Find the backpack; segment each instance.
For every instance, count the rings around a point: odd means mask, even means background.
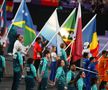
[[[18,53],[15,53],[15,54],[13,62],[13,67],[14,69],[19,67],[20,66],[18,58]]]
[[[30,74],[30,76],[33,75],[30,64],[28,64],[26,68],[27,75],[29,76]]]

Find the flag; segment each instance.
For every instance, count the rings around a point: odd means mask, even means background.
[[[60,33],[64,41],[68,44],[72,41],[72,39],[73,37],[69,34],[73,34],[74,32],[75,25],[76,17],[76,9],[74,9],[65,21],[61,27]],[[70,35],[70,38],[69,36]]]
[[[32,18],[31,17],[27,6],[25,0],[22,0],[17,12],[15,16],[13,21],[13,25],[18,26],[16,27],[22,28],[22,33],[24,37],[24,45],[26,46],[31,44],[35,38],[36,37],[36,33],[33,27],[34,27],[33,24]],[[18,30],[17,31],[18,33]]]
[[[41,5],[54,6],[58,6],[59,4],[59,0],[40,0]]]
[[[0,11],[0,35],[3,36],[4,36],[4,35],[6,32],[6,1],[4,0],[1,6]]]
[[[6,1],[6,11],[12,12],[14,4],[13,1],[14,0],[10,1],[6,0],[5,3]],[[1,7],[4,0],[0,0],[0,7]]]
[[[57,13],[57,9],[55,9],[55,10],[50,17],[46,23],[41,30],[40,33],[46,40],[50,41],[51,39],[56,33],[59,28],[58,18]],[[51,44],[55,46],[56,46],[57,42],[56,36],[52,41]]]
[[[14,4],[13,1],[6,0],[6,9],[7,13],[6,11],[7,17],[8,19],[9,17],[9,19],[13,17],[13,11],[12,13],[13,9]],[[0,7],[1,7],[4,0],[0,0]]]
[[[93,57],[97,57],[99,50],[99,46],[97,34],[96,29],[96,14],[88,23],[84,28],[83,31],[83,43],[88,42],[89,42],[90,46],[90,51]]]
[[[57,34],[58,31],[60,27],[59,26],[57,13],[57,9],[55,9],[55,10],[46,23],[40,32],[40,33],[45,39],[49,41],[49,43],[47,43],[57,47],[57,54],[60,54],[60,44],[64,42],[63,41],[59,34]]]
[[[79,2],[77,17],[76,22],[75,29],[76,33],[75,31],[76,37],[75,35],[75,40],[71,48],[72,48],[72,53],[71,51],[72,55],[73,61],[76,61],[82,58],[83,42],[82,37],[82,25],[81,12],[81,7]]]
[[[14,5],[13,1],[7,1],[6,4],[6,11],[8,12],[12,12],[13,11],[13,7]]]
[[[0,8],[1,8],[3,1],[4,0],[0,0]]]

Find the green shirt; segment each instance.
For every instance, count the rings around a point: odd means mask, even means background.
[[[58,82],[62,82],[65,83],[66,81],[65,73],[63,69],[63,67],[58,67],[55,78],[56,78]]]
[[[43,64],[41,73],[43,73],[42,78],[48,78],[48,73],[49,75],[48,70],[49,66],[48,68],[48,62],[47,58],[43,58]]]
[[[83,78],[80,78],[77,82],[78,90],[83,90],[84,83]]]
[[[18,53],[15,53],[13,58],[14,58],[13,68],[14,72],[21,72],[21,65],[23,65],[23,58],[20,52],[16,52]]]
[[[66,62],[67,58],[67,55],[65,50],[63,49],[61,49],[61,54],[60,58],[61,60],[65,60]]]
[[[75,74],[70,70],[69,70],[66,76],[66,82],[67,84],[70,83],[71,79],[73,78],[74,79]]]
[[[0,63],[1,61],[0,67],[0,71],[3,71],[3,68],[7,67],[6,66],[5,59],[6,58],[0,55],[0,61],[1,59]]]
[[[91,90],[98,90],[97,87],[97,85],[95,83],[91,88]]]
[[[25,77],[34,78],[36,77],[36,69],[34,65],[32,64],[28,65],[27,66],[27,72],[30,72],[30,75],[28,75]]]

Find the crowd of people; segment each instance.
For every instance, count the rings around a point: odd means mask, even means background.
[[[18,90],[19,85],[22,78],[25,78],[25,82],[26,90],[36,90],[34,89],[36,82],[37,84],[37,89],[40,90],[47,90],[47,88],[48,84],[53,87],[56,87],[57,89],[58,90],[65,90],[63,89],[72,90],[108,90],[108,52],[104,50],[103,52],[102,50],[102,55],[97,59],[96,57],[92,57],[89,50],[88,49],[88,43],[86,47],[83,51],[81,60],[79,60],[81,64],[79,68],[75,62],[74,63],[71,56],[68,57],[70,57],[69,61],[67,58],[68,58],[67,52],[65,50],[66,45],[63,43],[61,43],[60,48],[61,48],[59,57],[56,52],[56,47],[54,46],[49,47],[51,48],[45,48],[44,52],[42,52],[44,48],[43,42],[41,37],[37,37],[35,42],[33,46],[33,51],[32,51],[29,53],[33,52],[33,58],[29,57],[28,52],[28,45],[26,48],[23,44],[24,40],[22,35],[18,34],[17,37],[17,39],[14,44],[12,58],[13,56],[13,81],[11,90]],[[0,43],[0,82],[2,82],[2,79],[6,70],[6,63],[5,56],[3,53],[3,48],[6,46],[2,43]],[[25,56],[29,58],[26,60]],[[26,74],[25,75],[24,70],[26,70]]]
[[[93,12],[100,13],[107,12],[108,10],[108,0],[60,0],[60,6],[63,7],[74,8],[78,6],[78,2],[80,2],[82,6],[83,9],[87,11],[91,12],[95,13]]]

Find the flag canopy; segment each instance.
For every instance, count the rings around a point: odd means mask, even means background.
[[[31,17],[27,6],[25,0],[22,0],[22,1],[17,12],[15,16],[12,24],[15,26],[16,26],[23,29],[20,29],[23,31],[21,31],[24,37],[24,45],[26,46],[31,44],[35,38],[36,36],[36,31],[34,29],[33,22]],[[17,32],[18,34],[20,30],[18,28]]]
[[[76,36],[75,35],[75,40],[71,47],[72,49],[72,53],[71,51],[72,55],[73,61],[76,61],[82,58],[83,42],[82,37],[82,25],[81,12],[81,6],[79,2],[79,4],[77,16],[75,28],[75,32]]]
[[[99,50],[99,46],[97,34],[96,29],[96,14],[88,23],[84,28],[83,31],[83,43],[88,42],[89,42],[90,46],[90,51],[93,56],[93,57],[97,57]]]
[[[72,36],[74,33],[75,24],[76,20],[76,8],[74,9],[73,10],[71,13],[65,21],[61,27],[60,33],[64,41],[68,44],[72,41],[73,36]]]

